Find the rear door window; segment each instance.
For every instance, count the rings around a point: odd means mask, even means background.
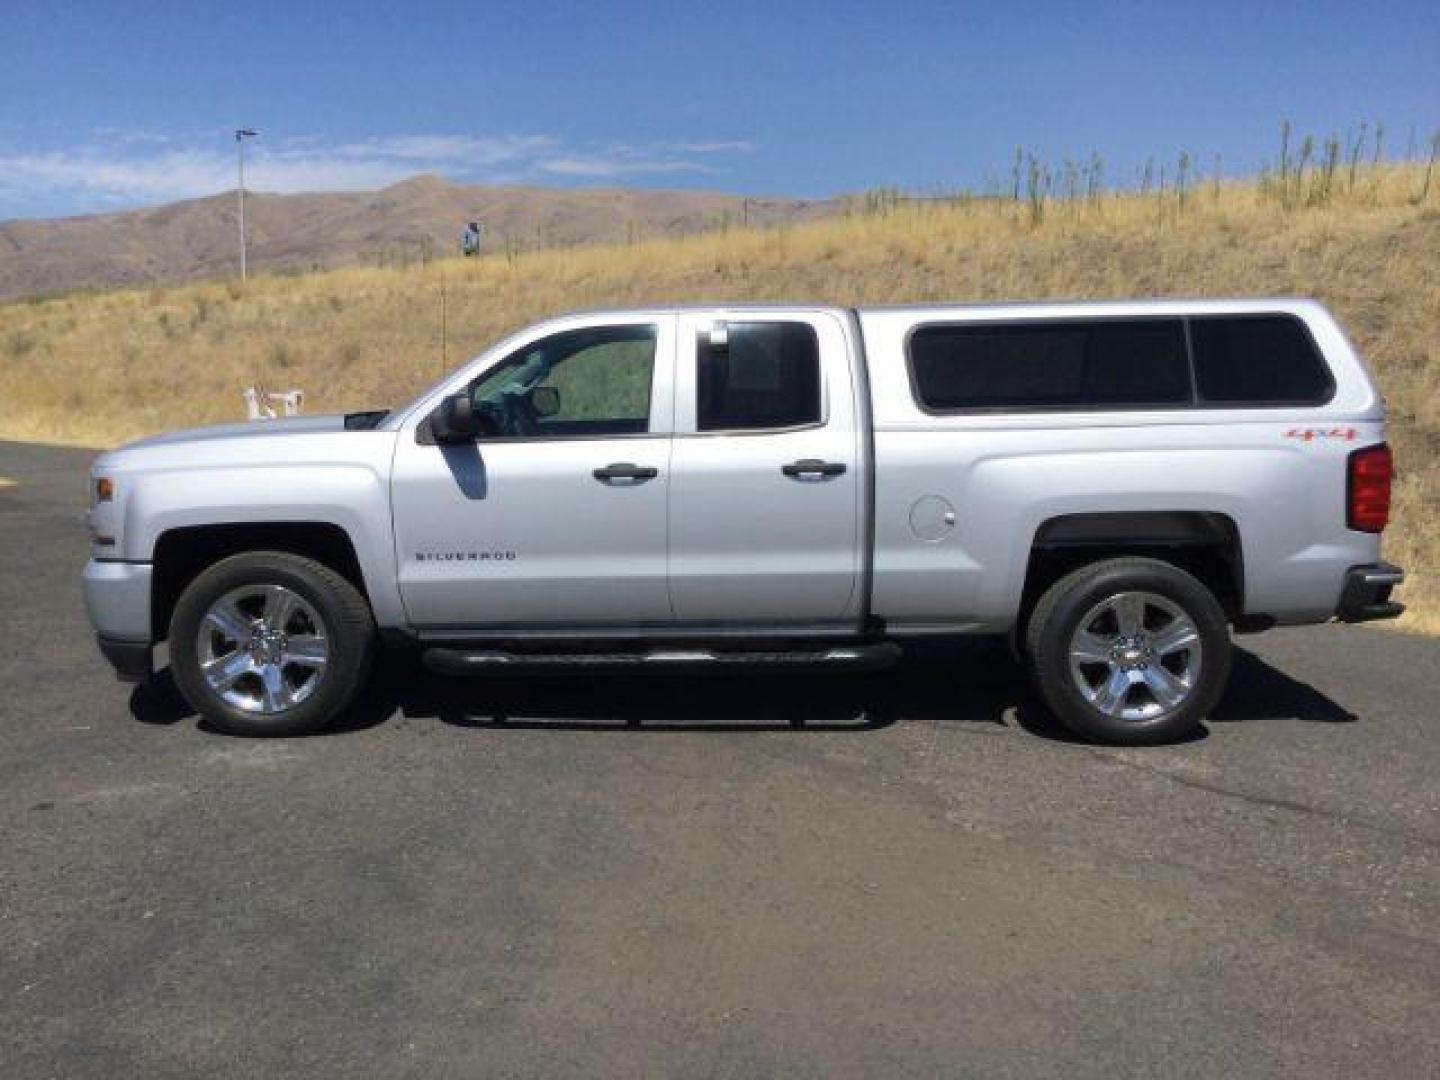
[[[1283,315],[1253,316],[1204,316],[1191,318],[1190,324],[1200,402],[1204,404],[1246,406],[1322,404],[1333,396],[1334,384],[1328,369],[1306,327],[1296,318]]]
[[[815,329],[807,323],[791,322],[727,322],[723,343],[716,343],[703,333],[698,343],[697,372],[697,430],[706,431],[785,429],[820,423],[822,415],[819,344]]]
[[[1193,400],[1183,321],[1176,319],[1043,321],[1002,324],[966,323],[925,325],[914,331],[909,342],[909,355],[915,395],[924,407],[936,412],[987,409],[1028,410],[1066,409],[1071,410],[1188,405]]]

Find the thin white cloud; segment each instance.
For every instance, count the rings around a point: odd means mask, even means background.
[[[663,160],[635,159],[621,156],[611,157],[601,155],[589,156],[576,156],[572,155],[547,159],[540,166],[544,172],[555,175],[578,177],[609,177],[633,175],[713,171],[709,167],[696,162],[680,159]]]
[[[730,140],[726,141],[694,142],[683,142],[663,144],[666,148],[680,153],[701,154],[728,153],[748,153],[757,149],[757,144],[747,140]]]
[[[336,143],[304,136],[268,139],[263,129],[259,138],[247,143],[246,187],[271,192],[376,189],[420,173],[438,173],[461,182],[513,183],[550,177],[576,179],[716,172],[717,157],[753,151],[754,144],[741,140],[608,145],[603,147],[572,145],[548,135],[495,135],[412,134]],[[109,129],[78,147],[40,152],[9,152],[0,146],[0,198],[17,205],[62,203],[81,209],[194,197],[232,189],[235,185],[235,146],[227,137],[196,140],[157,133]]]
[[[57,191],[93,194],[106,201],[174,198],[221,190],[234,184],[233,164],[227,169],[223,160],[208,154],[182,151],[123,155],[86,149],[75,151],[58,151],[39,154],[0,155],[0,190],[13,197]]]
[[[140,129],[124,127],[100,127],[93,130],[95,135],[105,140],[122,144],[145,144],[162,145],[174,141],[173,136],[165,133],[148,129]]]
[[[558,145],[557,140],[546,136],[508,136],[491,138],[445,135],[409,135],[345,144],[334,149],[338,156],[353,159],[390,159],[406,161],[467,163],[485,165],[522,161],[552,150]]]
[[[719,171],[710,161],[694,160],[712,155],[752,152],[756,147],[754,143],[741,140],[717,141],[662,142],[640,145],[620,143],[611,144],[602,150],[582,153],[560,153],[541,162],[541,169],[548,174],[575,177],[618,177],[650,174],[697,173],[713,173]]]

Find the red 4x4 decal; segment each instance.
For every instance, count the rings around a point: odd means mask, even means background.
[[[1319,439],[1341,439],[1347,441],[1354,441],[1358,436],[1357,430],[1352,427],[1335,427],[1327,429],[1307,428],[1292,428],[1285,432],[1285,438],[1298,439],[1307,443]]]

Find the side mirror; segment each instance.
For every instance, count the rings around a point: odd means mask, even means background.
[[[529,392],[529,398],[530,404],[536,416],[542,419],[550,417],[559,413],[561,409],[561,398],[560,391],[554,386],[545,385],[533,387]]]
[[[475,410],[472,398],[467,390],[445,397],[431,419],[431,426],[437,443],[449,444],[466,442],[487,431],[490,426],[484,416]]]

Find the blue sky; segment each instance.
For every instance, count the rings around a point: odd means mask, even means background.
[[[1440,125],[1440,2],[1182,3],[970,3],[728,0],[722,3],[350,3],[184,2],[78,3],[0,0],[0,218],[103,211],[233,188],[233,127],[258,127],[247,187],[277,191],[374,188],[423,171],[474,182],[701,187],[748,193],[818,196],[885,185],[917,190],[985,186],[1006,176],[1017,145],[1053,161],[1102,154],[1111,183],[1127,182],[1148,156],[1171,160],[1184,149],[1208,166],[1219,153],[1228,172],[1250,172],[1275,151],[1281,119],[1320,136],[1383,120],[1387,151],[1402,154],[1413,130],[1422,146]]]

